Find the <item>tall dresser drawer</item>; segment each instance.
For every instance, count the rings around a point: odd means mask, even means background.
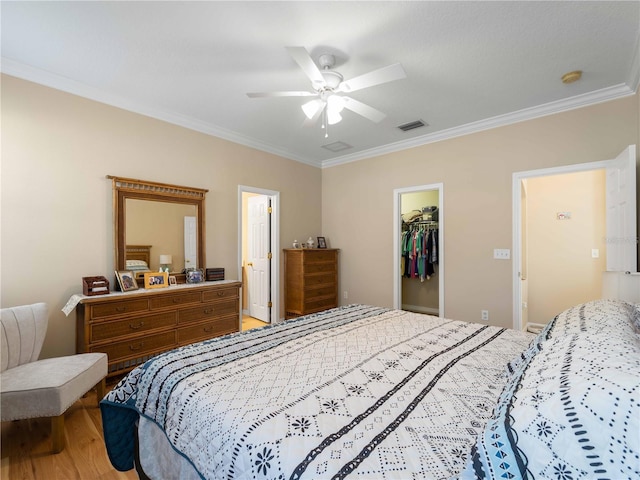
[[[177,322],[175,311],[165,313],[125,319],[111,322],[104,322],[96,323],[91,325],[91,342],[96,342],[147,331],[166,327],[175,326]]]
[[[227,314],[239,312],[238,301],[236,298],[219,302],[211,303],[197,307],[185,309],[181,309],[178,313],[178,322],[179,324],[192,322],[204,319]]]
[[[91,305],[91,318],[95,319],[117,315],[146,311],[149,307],[149,303],[147,299],[138,299],[134,300],[130,300]]]
[[[336,289],[335,285],[330,285],[328,286],[312,286],[305,288],[305,297],[308,301],[312,301],[316,297],[324,297],[329,296],[336,297]]]
[[[334,261],[330,263],[310,263],[305,266],[305,277],[309,274],[329,272],[336,272],[336,265]]]
[[[91,351],[97,351],[107,353],[109,362],[115,361],[118,359],[133,356],[137,356],[156,351],[163,351],[176,345],[176,335],[174,330],[167,332],[134,338],[124,341],[103,345],[96,348],[91,347]]]
[[[323,284],[327,285],[331,285],[336,286],[336,273],[320,273],[322,274],[308,275],[305,277],[305,281],[304,283],[306,288],[310,286],[323,285]]]

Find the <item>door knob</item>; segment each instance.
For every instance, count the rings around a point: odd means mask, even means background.
[[[253,263],[252,262],[248,262],[247,265],[248,266],[252,267],[253,265]]]

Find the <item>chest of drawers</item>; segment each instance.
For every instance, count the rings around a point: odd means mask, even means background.
[[[284,249],[285,282],[285,313],[286,319],[331,308],[338,307],[338,249]]]
[[[108,354],[109,376],[125,373],[158,353],[191,343],[241,330],[239,303],[239,290],[241,282],[227,281],[175,286],[164,289],[145,290],[82,298],[76,308],[76,322],[77,332],[76,349],[78,353],[91,352],[103,352]]]

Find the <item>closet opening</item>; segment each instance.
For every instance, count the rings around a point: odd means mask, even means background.
[[[443,185],[439,183],[398,189],[394,190],[394,308],[444,317],[444,272]]]

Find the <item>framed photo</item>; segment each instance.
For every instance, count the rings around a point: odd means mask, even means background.
[[[202,271],[200,270],[190,270],[186,272],[186,282],[189,283],[200,283],[204,281],[204,276]]]
[[[177,280],[176,276],[172,275],[168,277],[169,281],[169,285],[177,285]]]
[[[121,291],[125,292],[127,291],[138,290],[138,285],[136,281],[135,276],[132,271],[116,271],[116,277]]]
[[[319,248],[326,249],[327,247],[325,237],[319,237],[321,236],[317,237],[317,247]]]
[[[169,286],[168,273],[166,272],[144,272],[144,288],[147,289],[160,288],[164,288]]]

